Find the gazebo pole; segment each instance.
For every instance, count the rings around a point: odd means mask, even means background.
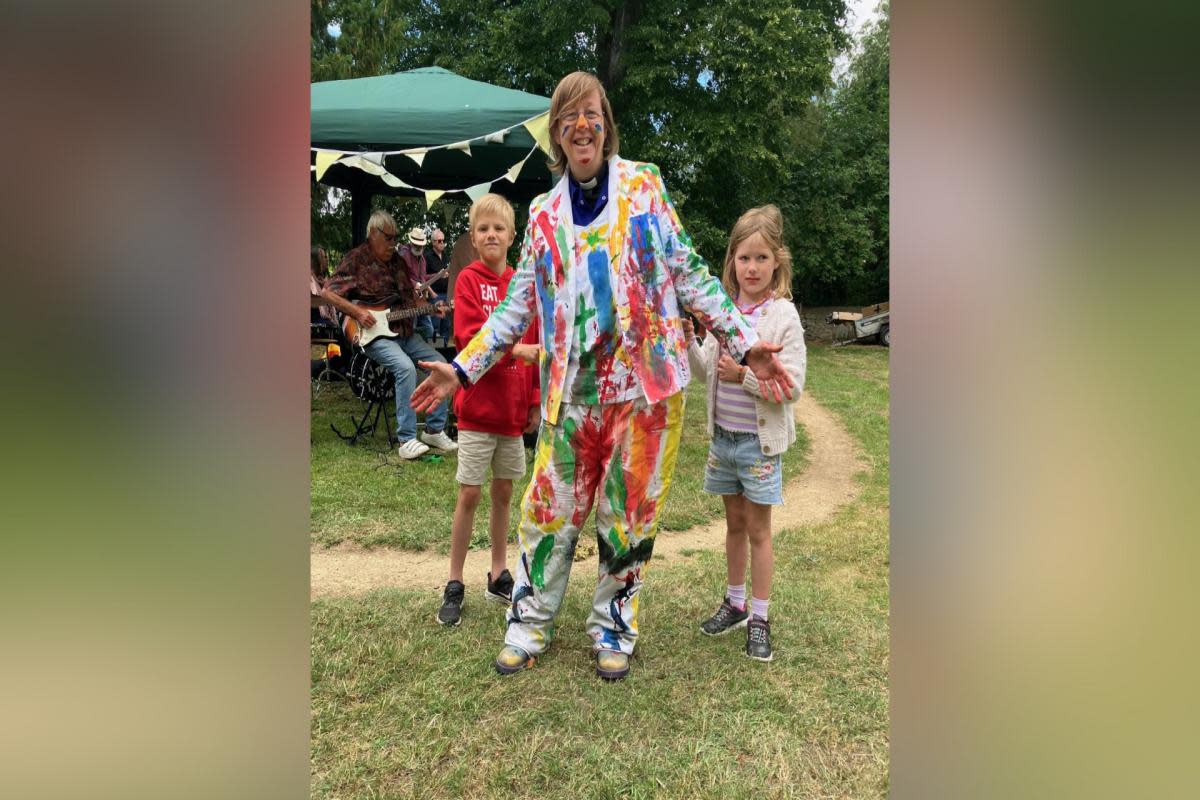
[[[360,244],[366,239],[366,228],[371,212],[371,206],[373,195],[367,188],[351,189],[351,208],[352,240],[354,247]]]

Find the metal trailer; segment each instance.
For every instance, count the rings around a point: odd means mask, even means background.
[[[864,308],[861,312],[833,312],[826,317],[826,322],[836,325],[841,330],[845,331],[845,335],[840,335],[835,331],[833,346],[836,347],[860,341],[873,340],[886,347],[890,347],[890,314],[889,305],[887,301]]]

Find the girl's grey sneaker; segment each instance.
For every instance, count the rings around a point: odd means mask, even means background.
[[[488,572],[485,596],[490,600],[506,604],[511,604],[512,593],[514,585],[514,580],[509,570],[504,569],[494,582],[490,571]]]
[[[444,592],[443,603],[437,615],[438,624],[456,626],[460,624],[461,618],[461,607],[464,599],[465,589],[463,582],[452,580],[447,583]]]
[[[705,634],[711,636],[718,636],[727,633],[731,630],[745,626],[749,617],[749,612],[745,609],[740,611],[731,605],[730,600],[726,597],[715,614],[701,624],[701,631]]]
[[[748,623],[746,650],[746,655],[758,661],[769,662],[773,660],[773,653],[770,640],[770,629],[769,622],[754,616]]]

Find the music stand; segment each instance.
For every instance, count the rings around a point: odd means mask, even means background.
[[[352,434],[344,434],[331,422],[330,427],[339,437],[353,445],[364,435],[374,436],[381,415],[384,421],[389,447],[393,440],[390,416],[386,412],[388,401],[395,399],[394,379],[388,370],[371,359],[361,347],[354,346],[354,354],[346,380],[352,391],[364,405],[361,417],[349,416],[356,428]]]

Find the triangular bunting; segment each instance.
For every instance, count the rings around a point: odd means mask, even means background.
[[[469,141],[462,141],[447,146],[447,149],[464,151],[469,157],[471,154],[470,145]]]
[[[524,123],[524,126],[535,140],[540,148],[546,153],[550,155],[550,143],[548,127],[549,121],[549,111]]]
[[[379,176],[384,174],[388,171],[380,165],[366,158],[362,155],[356,155],[352,156],[344,157],[340,160],[340,163],[360,169],[370,174]]]
[[[343,155],[336,152],[317,150],[315,157],[315,176],[318,181],[322,178],[326,170]]]
[[[512,166],[507,172],[504,177],[509,181],[515,183],[525,163],[526,159],[523,159]]]
[[[427,202],[427,209],[431,207],[433,203],[445,193],[445,190],[425,190],[424,194]]]
[[[424,148],[419,150],[411,151],[402,151],[402,154],[413,160],[420,168],[423,163],[423,159],[427,152]]]
[[[468,188],[462,191],[467,194],[473,204],[481,197],[489,191],[491,183],[489,182],[485,182]]]
[[[380,175],[381,179],[390,186],[397,188],[414,188],[389,172],[385,172]]]
[[[508,133],[508,129],[499,131],[489,134],[484,137],[484,141],[490,143],[502,144],[507,133]]]

